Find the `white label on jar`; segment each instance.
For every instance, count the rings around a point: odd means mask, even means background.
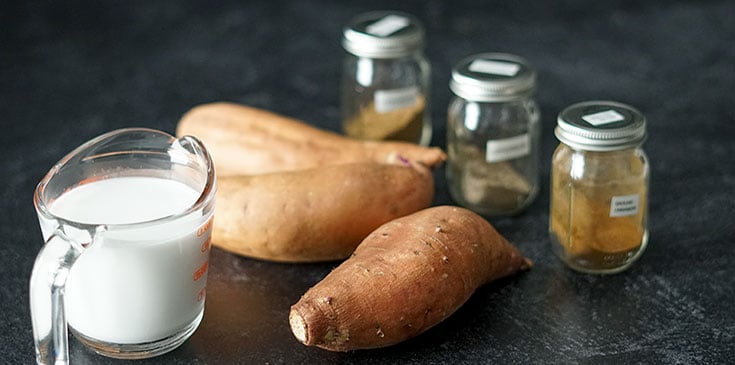
[[[636,215],[639,209],[639,195],[636,194],[634,195],[616,196],[612,197],[610,211],[610,217],[620,217]]]
[[[390,35],[406,27],[410,24],[410,20],[406,17],[395,15],[389,15],[371,24],[366,27],[366,31],[367,33],[383,37]]]
[[[480,59],[477,59],[471,63],[468,67],[469,71],[487,74],[498,75],[512,77],[518,73],[520,69],[520,65],[514,63]]]
[[[486,161],[490,163],[509,160],[528,155],[530,152],[531,143],[529,134],[523,134],[518,136],[502,139],[486,141]]]
[[[614,110],[608,110],[606,111],[600,112],[583,116],[582,115],[582,119],[594,126],[598,126],[615,122],[621,121],[625,119],[623,115]]]
[[[384,90],[379,90],[375,92],[374,99],[375,108],[378,113],[386,113],[398,109],[412,107],[417,103],[419,91],[418,87],[407,87],[407,88]]]

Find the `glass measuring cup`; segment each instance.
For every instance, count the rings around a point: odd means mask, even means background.
[[[106,133],[78,147],[58,162],[38,184],[33,198],[45,242],[36,259],[30,282],[30,303],[37,362],[41,364],[68,364],[67,325],[80,341],[98,353],[111,357],[132,359],[152,357],[172,350],[189,338],[199,325],[203,315],[216,184],[213,162],[203,144],[194,137],[187,136],[177,139],[166,133],[151,129],[131,128]]]

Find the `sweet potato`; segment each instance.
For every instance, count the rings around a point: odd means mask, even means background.
[[[349,256],[362,239],[383,223],[428,207],[432,203],[434,192],[433,178],[430,171],[422,165],[399,159],[396,164],[361,163],[327,166],[322,168],[249,176],[232,176],[218,177],[216,224],[213,231],[213,245],[238,254],[261,259],[282,262],[313,262],[343,259]]]
[[[187,112],[181,119],[177,127],[177,135],[192,135],[200,138],[207,147],[215,162],[218,176],[237,175],[251,175],[282,171],[312,168],[336,164],[371,161],[383,163],[391,154],[399,154],[410,160],[420,162],[429,167],[433,167],[443,162],[447,157],[440,148],[431,148],[403,142],[364,141],[350,138],[331,132],[313,127],[301,121],[256,108],[225,102],[218,102],[198,106]]]
[[[384,224],[365,238],[351,257],[336,268],[321,281],[307,291],[291,309],[289,319],[293,334],[302,343],[333,351],[344,351],[390,346],[420,334],[445,319],[459,308],[479,286],[529,267],[531,263],[486,221],[476,214],[463,208],[442,206],[426,209]]]

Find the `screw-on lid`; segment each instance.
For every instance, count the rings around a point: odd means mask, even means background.
[[[345,50],[360,57],[383,58],[394,58],[406,56],[423,47],[424,31],[422,24],[413,16],[404,13],[396,12],[380,11],[362,14],[353,19],[344,29],[342,43]]]
[[[589,101],[570,105],[559,114],[555,134],[561,142],[573,148],[591,151],[613,151],[633,147],[642,143],[646,136],[645,126],[646,120],[642,113],[630,106],[621,103],[610,101]]]
[[[532,94],[535,89],[536,79],[536,71],[526,60],[521,57],[509,54],[499,53],[484,53],[471,56],[459,62],[453,69],[449,88],[457,95],[467,100],[481,102],[502,102],[512,100]]]

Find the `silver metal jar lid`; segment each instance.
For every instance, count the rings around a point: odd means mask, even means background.
[[[411,54],[423,47],[424,31],[422,24],[413,16],[399,12],[378,11],[362,14],[354,18],[343,30],[342,44],[345,50],[357,56],[375,58],[394,58],[403,57]]]
[[[536,71],[526,60],[518,56],[502,53],[483,53],[468,57],[459,62],[452,70],[452,78],[450,82],[450,88],[454,94],[467,100],[481,102],[504,102],[527,96],[534,92],[536,83]]]
[[[629,105],[611,101],[588,101],[571,105],[562,111],[558,116],[555,134],[561,142],[573,148],[591,151],[613,151],[638,146],[646,139],[646,120],[642,113]]]

